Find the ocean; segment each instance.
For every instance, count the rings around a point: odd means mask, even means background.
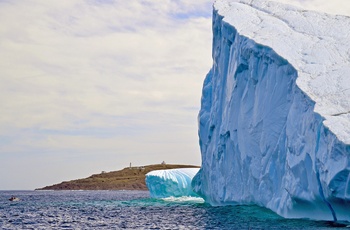
[[[256,206],[231,206],[213,207],[204,203],[200,198],[182,198],[152,199],[147,191],[0,191],[0,229],[126,229],[218,229],[222,230],[227,229],[330,229],[334,228],[330,222],[299,219],[285,219],[266,209]],[[17,196],[21,200],[12,202],[8,200],[12,196]]]

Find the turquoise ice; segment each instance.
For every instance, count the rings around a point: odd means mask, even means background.
[[[192,179],[195,175],[198,172],[199,168],[181,168],[179,169],[157,170],[150,172],[146,174],[146,184],[150,192],[150,196],[153,198],[179,197],[186,196],[198,196],[193,190],[191,184]]]

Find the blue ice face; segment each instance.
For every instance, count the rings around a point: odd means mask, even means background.
[[[282,216],[290,218],[307,218],[329,220],[337,219],[350,221],[350,131],[350,115],[346,115],[349,108],[349,96],[337,93],[348,89],[344,85],[350,86],[349,75],[344,73],[345,68],[340,56],[350,56],[342,51],[344,47],[349,50],[348,41],[343,40],[346,36],[337,29],[344,27],[347,32],[350,27],[350,18],[340,17],[345,23],[334,30],[328,26],[340,20],[333,16],[304,11],[278,3],[269,3],[265,1],[227,0],[218,0],[214,2],[213,24],[213,66],[204,82],[202,94],[201,109],[198,117],[200,145],[203,166],[192,181],[193,189],[209,203],[213,205],[240,204],[256,204],[270,209]],[[324,52],[325,47],[331,47],[335,55]]]

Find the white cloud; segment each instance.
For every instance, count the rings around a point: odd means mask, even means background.
[[[51,171],[45,172],[55,178],[68,177],[67,173],[74,173],[69,178],[74,178],[78,171],[90,174],[92,169],[99,170],[115,170],[126,165],[130,160],[142,164],[162,162],[167,159],[184,163],[199,164],[200,160],[196,130],[196,118],[200,100],[201,85],[205,74],[210,67],[211,36],[210,1],[191,3],[184,1],[72,1],[31,1],[0,2],[0,20],[4,22],[0,26],[0,68],[3,70],[0,75],[0,104],[2,111],[0,118],[0,134],[3,138],[0,144],[0,162],[13,156],[20,160],[26,159],[28,174],[32,178],[36,178],[31,188],[41,186],[37,168],[48,170],[44,165],[52,164],[52,159],[61,159]],[[67,154],[79,155],[75,170],[63,170],[68,163]],[[0,163],[1,175],[8,175],[13,170],[4,163]],[[81,159],[89,159],[95,154],[101,158],[100,163],[91,167],[92,163]],[[21,188],[19,177],[17,187],[6,187],[9,183],[6,178],[0,178],[3,188]],[[116,161],[113,168],[107,165],[112,161]],[[104,163],[107,168],[100,168]]]

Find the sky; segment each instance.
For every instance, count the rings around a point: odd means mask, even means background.
[[[83,178],[104,171],[115,171],[129,166],[130,162],[135,166],[162,163],[190,164],[201,165],[197,131],[197,117],[200,107],[201,89],[204,78],[211,66],[211,22],[212,0],[187,1],[183,0],[71,0],[63,1],[31,0],[0,0],[0,113],[0,190],[33,189],[69,180]],[[278,0],[285,3],[330,13],[350,15],[350,5],[347,0]]]

